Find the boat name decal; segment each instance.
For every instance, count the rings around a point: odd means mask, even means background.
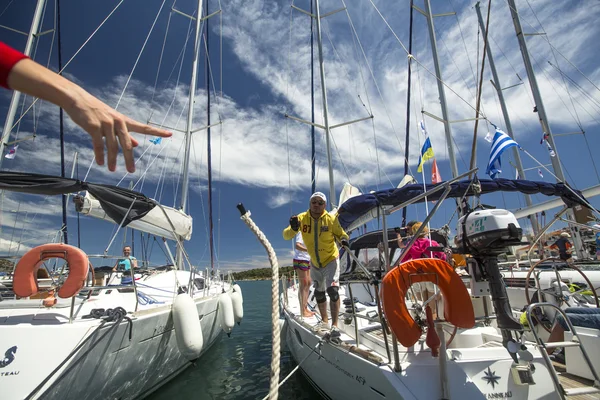
[[[326,362],[333,366],[344,374],[351,379],[354,379],[363,385],[365,385],[366,381],[364,377],[356,375],[356,376],[347,371],[342,368],[337,364],[333,363],[333,362],[326,358],[324,358]]]
[[[512,394],[511,390],[506,392],[488,393],[486,396],[487,399],[497,399],[512,398]]]
[[[13,346],[6,351],[2,360],[0,360],[0,368],[3,368],[9,365],[13,362],[15,358],[15,354],[17,351],[17,346]]]

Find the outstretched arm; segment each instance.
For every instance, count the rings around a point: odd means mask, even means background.
[[[134,172],[135,168],[133,153],[133,147],[138,146],[138,142],[128,132],[135,132],[162,137],[171,137],[171,133],[165,130],[152,127],[134,120],[118,112],[87,92],[76,84],[29,59],[25,58],[17,62],[10,70],[7,77],[7,87],[49,101],[64,109],[74,122],[83,128],[91,137],[97,165],[104,165],[104,148],[106,143],[108,166],[109,171],[115,171],[119,144],[123,151],[127,171]],[[0,43],[0,58],[9,53],[13,54],[17,51]]]

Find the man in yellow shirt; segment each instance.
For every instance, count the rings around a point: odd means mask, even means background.
[[[332,332],[338,333],[337,328],[340,304],[338,291],[340,270],[339,265],[339,252],[335,241],[338,240],[344,246],[348,246],[348,236],[341,226],[337,217],[326,212],[326,196],[321,192],[315,192],[310,199],[310,207],[308,211],[290,217],[290,225],[283,232],[284,240],[292,240],[299,230],[310,257],[311,263],[310,274],[315,286],[315,298],[317,302],[323,323],[328,324],[328,318],[326,304],[326,291],[330,299],[330,309],[332,321]]]

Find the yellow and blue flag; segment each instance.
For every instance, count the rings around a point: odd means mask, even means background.
[[[434,157],[433,149],[431,145],[430,139],[428,136],[424,143],[422,148],[421,153],[419,160],[419,164],[417,172],[422,172],[423,166],[426,161]]]

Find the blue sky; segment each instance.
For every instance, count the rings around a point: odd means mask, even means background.
[[[268,266],[265,252],[239,218],[235,205],[242,201],[272,243],[283,265],[289,264],[291,245],[280,236],[291,214],[306,210],[310,192],[310,129],[306,126],[283,117],[285,113],[310,120],[310,36],[308,16],[291,10],[289,1],[211,0],[210,12],[222,8],[222,16],[210,19],[211,67],[215,86],[224,96],[212,99],[211,121],[223,120],[223,125],[212,129],[214,194],[215,244],[221,269],[236,270]],[[406,114],[406,55],[399,41],[408,46],[408,2],[373,1],[377,9],[368,1],[346,1],[347,10],[323,19],[323,37],[330,121],[332,125],[374,114],[375,119],[332,131],[336,193],[346,180],[366,191],[393,187],[402,179]],[[125,0],[65,70],[65,75],[132,118],[184,128],[191,64],[192,39],[182,53],[190,20],[172,13],[166,42],[165,33],[173,0]],[[600,80],[598,31],[599,3],[594,1],[533,1],[517,3],[526,33],[547,33],[527,38],[553,133],[560,134],[584,129],[593,156],[599,144],[599,90],[576,70],[580,70],[596,85]],[[475,74],[479,74],[484,41],[479,33],[474,3],[455,0],[450,2],[432,1],[434,15],[455,11],[457,15],[435,19],[443,79],[454,92],[446,90],[451,120],[475,117]],[[491,9],[490,43],[503,87],[524,83],[504,91],[517,141],[544,165],[550,163],[547,149],[539,144],[540,131],[507,3],[495,1]],[[184,134],[177,133],[156,147],[141,139],[136,173],[126,177],[122,159],[115,174],[93,165],[87,180],[128,186],[132,182],[150,197],[160,197],[164,204],[174,206]],[[5,194],[2,207],[2,251],[6,252],[12,241],[23,241],[22,249],[45,242],[60,226],[60,199]],[[21,143],[15,160],[3,160],[3,169],[59,174],[58,109],[43,103],[22,119],[17,138],[27,137],[36,127],[37,139]],[[413,68],[410,163],[414,176],[422,136],[417,126],[422,110],[441,116],[433,67],[425,18],[415,11],[413,52],[420,65]],[[193,135],[190,212],[194,219],[194,235],[186,247],[195,265],[208,265],[206,155],[205,130]],[[63,63],[70,58],[120,1],[61,1]],[[579,190],[600,183],[583,135],[556,136],[558,150],[569,182]],[[84,217],[80,218],[82,247],[90,254],[102,253],[109,243],[114,225]],[[79,151],[79,176],[84,177],[93,158],[87,135],[66,119],[66,159],[69,172],[74,151]],[[17,0],[0,7],[0,24],[28,32],[36,1]],[[452,124],[454,144],[460,173],[468,168],[474,122]],[[443,179],[451,176],[442,124],[430,118],[425,119]],[[483,113],[495,124],[504,125],[486,67],[482,96]],[[197,129],[206,124],[205,62],[200,64],[194,124]],[[317,188],[329,194],[324,135],[317,129]],[[56,41],[49,59],[52,33],[39,38],[35,60],[56,70]],[[477,157],[480,177],[484,177],[490,144],[483,139],[492,126],[480,120]],[[510,209],[520,208],[525,201],[517,195],[491,195],[483,202]],[[20,49],[25,46],[25,36],[0,28],[0,40]],[[450,201],[433,217],[433,227],[448,223],[455,227]],[[119,98],[148,33],[163,3],[155,26],[120,103]],[[317,122],[322,121],[320,85],[315,67],[315,109]],[[53,28],[54,2],[49,0],[41,31]],[[77,217],[69,210],[69,242],[77,242]],[[523,154],[528,179],[539,180],[535,162]],[[512,153],[503,155],[503,177],[513,178]],[[196,1],[176,0],[175,9],[193,14]],[[343,7],[341,0],[322,0],[322,14]],[[409,208],[409,219],[423,219],[426,209],[421,205]],[[0,94],[0,113],[6,114],[11,93],[3,90]],[[120,235],[108,253],[118,255],[123,239]],[[152,262],[165,261],[161,251],[154,250]],[[294,1],[295,6],[308,10],[308,0]],[[392,225],[400,223],[399,212],[389,218]],[[163,41],[166,45],[160,70],[158,66]],[[560,66],[565,78],[547,62]],[[183,67],[177,62],[180,53],[184,54]],[[543,181],[554,181],[545,170]],[[544,201],[543,196],[534,196],[534,202]],[[426,167],[429,182],[430,165]]]

